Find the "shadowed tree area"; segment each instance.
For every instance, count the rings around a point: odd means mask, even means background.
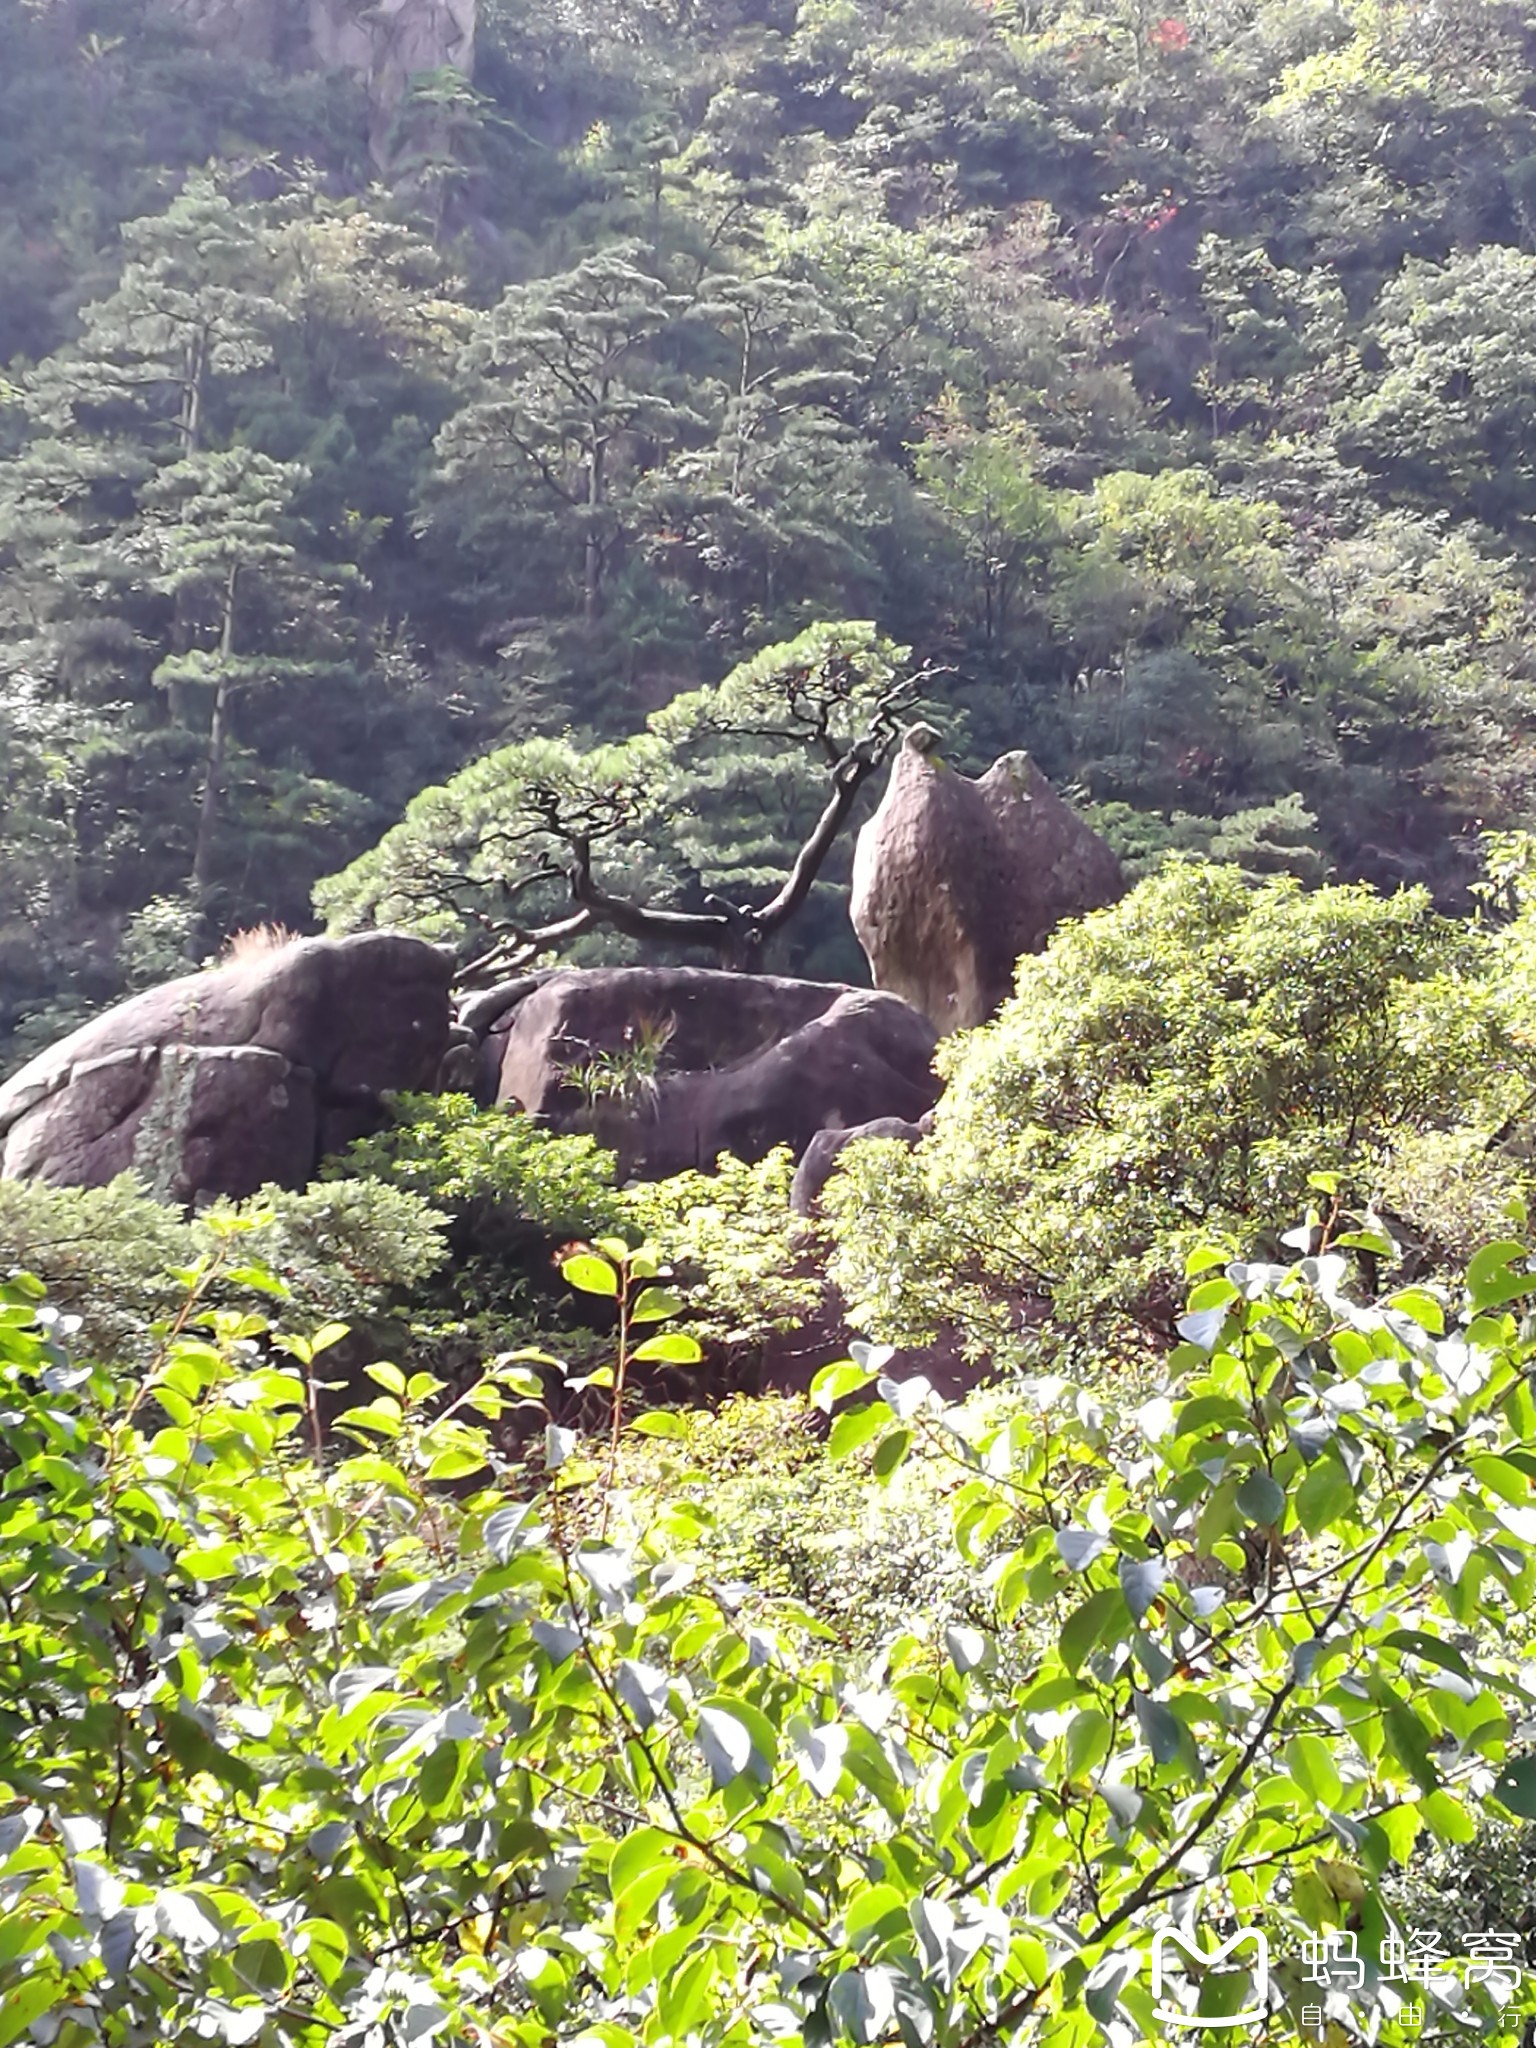
[[[1536,2028],[1536,27],[1502,0],[479,0],[472,78],[407,0],[0,0],[0,1073],[90,1013],[206,961],[232,931],[274,920],[450,943],[466,1020],[450,1023],[449,960],[408,938],[291,947],[283,930],[243,931],[224,972],[145,999],[188,1046],[116,1042],[65,1077],[32,1072],[0,1178],[0,2048],[1139,2048],[1241,2028],[1257,2048],[1528,2048]],[[471,1039],[529,993],[527,968],[657,956],[834,978],[863,972],[847,917],[848,845],[914,721],[939,729],[953,769],[1026,755],[1114,843],[1128,886],[1019,964],[1014,994],[938,1053],[894,996],[817,990],[804,1028],[755,1046],[819,1159],[813,1187],[709,1044],[680,1076],[663,1059],[678,1026],[636,1012],[531,1051],[570,1128],[442,1090],[485,1081]],[[648,1181],[607,1139],[699,1082],[744,1154]],[[883,1011],[912,1025],[920,1089],[901,1118],[847,1112],[906,1070],[820,1025]],[[292,978],[372,951],[417,979],[308,977],[319,1052],[259,1040],[247,1012],[293,1026]],[[172,1132],[197,1166],[174,1205],[137,1176]],[[354,1082],[351,1055],[403,1047],[420,1095]]]

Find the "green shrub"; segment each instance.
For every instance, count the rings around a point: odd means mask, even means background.
[[[528,1118],[499,1108],[479,1109],[468,1095],[406,1095],[391,1098],[392,1122],[381,1133],[355,1142],[344,1156],[327,1163],[326,1179],[363,1177],[406,1189],[444,1206],[466,1211],[477,1205],[493,1207],[558,1235],[588,1235],[617,1226],[621,1208],[613,1185],[614,1159],[589,1136],[554,1135]]]
[[[912,1628],[975,1620],[978,1595],[972,1575],[948,1544],[952,1497],[968,1476],[964,1466],[937,1446],[924,1444],[887,1486],[872,1483],[868,1457],[830,1460],[817,1414],[800,1396],[734,1397],[715,1409],[679,1413],[667,1435],[631,1434],[620,1469],[630,1528],[643,1531],[666,1504],[683,1503],[699,1518],[698,1548],[711,1573],[754,1594],[792,1601],[812,1614],[847,1652],[876,1653],[883,1643]],[[1005,1411],[1007,1395],[977,1395],[967,1410],[975,1429]]]
[[[480,1110],[467,1095],[393,1097],[391,1125],[325,1165],[324,1184],[343,1189],[356,1176],[400,1190],[433,1205],[446,1233],[448,1257],[433,1279],[399,1304],[420,1358],[456,1380],[505,1345],[514,1326],[530,1340],[541,1328],[552,1342],[576,1343],[566,1298],[555,1269],[559,1244],[620,1229],[625,1215],[614,1181],[614,1158],[587,1135],[554,1135],[526,1117],[497,1108]]]
[[[251,1228],[243,1248],[251,1262],[265,1265],[283,1278],[292,1305],[285,1318],[289,1323],[339,1316],[349,1319],[372,1317],[440,1271],[448,1254],[443,1220],[421,1196],[379,1180],[365,1179],[347,1183],[320,1183],[298,1192],[269,1186],[245,1204],[218,1204],[193,1223],[198,1239],[207,1240],[225,1215],[249,1220]]]
[[[1361,886],[1305,891],[1290,877],[1252,887],[1235,868],[1179,863],[1143,882],[1118,905],[1061,930],[1043,955],[1020,962],[1016,994],[989,1025],[946,1042],[939,1059],[948,1082],[930,1139],[910,1154],[890,1145],[849,1147],[827,1197],[837,1245],[832,1271],[859,1320],[879,1336],[912,1340],[959,1315],[976,1347],[1017,1349],[1025,1296],[1049,1302],[1054,1330],[1098,1328],[1104,1320],[1167,1337],[1187,1247],[1215,1235],[1250,1244],[1267,1218],[1300,1212],[1314,1171],[1331,1172],[1358,1207],[1380,1190],[1386,1157],[1418,1133],[1475,1129],[1486,1139],[1526,1093],[1532,1069],[1493,981],[1488,942],[1464,925],[1435,914],[1421,891],[1384,898]]]
[[[1330,865],[1320,844],[1318,820],[1295,794],[1248,806],[1221,817],[1138,809],[1120,800],[1084,806],[1085,817],[1113,846],[1127,875],[1138,880],[1152,873],[1171,858],[1182,856],[1232,864],[1254,877],[1286,872],[1313,886],[1326,880]]]
[[[729,1345],[758,1343],[774,1332],[792,1329],[816,1310],[825,1291],[817,1254],[820,1231],[790,1211],[789,1198],[796,1164],[787,1147],[778,1147],[753,1166],[722,1154],[714,1173],[686,1172],[656,1183],[636,1183],[624,1191],[625,1215],[644,1238],[661,1249],[678,1270],[694,1312],[693,1327],[701,1337]]]
[[[462,1096],[397,1098],[392,1125],[327,1166],[327,1180],[338,1187],[354,1172],[421,1196],[446,1213],[454,1259],[439,1284],[417,1300],[418,1322],[436,1312],[497,1349],[506,1318],[550,1320],[553,1253],[561,1241],[619,1235],[652,1244],[679,1275],[699,1338],[731,1346],[756,1344],[775,1332],[793,1327],[819,1305],[824,1283],[811,1265],[816,1231],[789,1212],[794,1160],[784,1147],[751,1166],[723,1155],[716,1171],[615,1187],[615,1158],[590,1135],[554,1135],[525,1116],[497,1108],[482,1110]]]
[[[127,1173],[99,1189],[67,1189],[29,1181],[0,1181],[0,1272],[25,1270],[43,1279],[55,1311],[71,1319],[73,1340],[92,1356],[141,1361],[157,1348],[156,1328],[186,1296],[182,1274],[218,1254],[222,1263],[213,1293],[228,1306],[262,1310],[281,1329],[302,1327],[337,1316],[370,1321],[440,1266],[445,1255],[443,1218],[419,1195],[373,1181],[318,1186],[299,1193],[270,1186],[243,1203],[222,1203],[193,1217],[155,1199]],[[267,1274],[275,1276],[281,1291],[274,1297]]]
[[[664,1483],[649,1522],[601,1497],[601,1456],[552,1425],[539,1455],[510,1463],[495,1447],[496,1419],[542,1384],[512,1357],[460,1393],[387,1363],[317,1457],[313,1379],[338,1328],[274,1340],[254,1315],[210,1306],[210,1275],[197,1275],[142,1381],[58,1345],[29,1282],[0,1288],[0,2029],[59,2047],[206,2040],[297,2048],[345,2040],[747,2048],[755,2041],[1057,2048],[1176,2038],[1253,2006],[1268,2038],[1317,2037],[1311,2006],[1344,2038],[1410,2048],[1423,1994],[1401,1976],[1403,1878],[1438,1852],[1536,1817],[1526,1664],[1536,1580],[1536,1424],[1531,1249],[1511,1239],[1478,1253],[1461,1288],[1355,1301],[1356,1273],[1333,1251],[1281,1268],[1200,1255],[1183,1337],[1152,1400],[1127,1408],[1053,1376],[1022,1383],[1005,1407],[950,1408],[878,1356],[827,1370],[833,1464],[948,1507],[949,1534],[929,1537],[963,1606],[928,1601],[920,1578],[877,1584],[881,1629],[845,1628],[856,1551],[826,1613],[716,1572],[732,1486],[806,1479],[819,1452],[760,1414],[682,1446],[719,1459],[720,1499],[697,1503]],[[1536,1988],[1517,1971],[1473,1974],[1450,1943],[1433,2000],[1463,2042],[1505,2048],[1536,2013]],[[1210,1937],[1259,1928],[1276,1965],[1180,1970],[1156,2011],[1147,1966],[1168,1924]],[[637,1258],[621,1279],[636,1328],[671,1314]],[[576,1281],[611,1295],[618,1267],[586,1254]],[[226,1262],[246,1249],[236,1222],[210,1220]],[[648,1415],[635,1431],[675,1439],[680,1418]]]

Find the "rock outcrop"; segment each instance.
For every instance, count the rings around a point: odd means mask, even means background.
[[[348,70],[362,80],[377,111],[395,107],[414,75],[448,66],[470,76],[473,69],[477,0],[373,0],[368,7],[359,7],[350,0],[309,0],[309,33],[314,62],[319,68]]]
[[[889,1115],[853,1127],[834,1127],[819,1131],[800,1159],[791,1188],[790,1207],[795,1214],[808,1218],[816,1214],[821,1196],[837,1167],[838,1159],[847,1145],[857,1140],[886,1139],[914,1146],[927,1134],[931,1119],[926,1115],[917,1123]]]
[[[0,1175],[95,1186],[133,1169],[164,1199],[187,1202],[209,1195],[245,1196],[267,1181],[302,1187],[325,1155],[376,1125],[379,1093],[435,1087],[450,1040],[450,959],[442,950],[402,934],[366,933],[342,940],[307,939],[239,956],[220,967],[145,991],[73,1033],[0,1085]]]
[[[1019,956],[1041,949],[1059,921],[1114,902],[1125,887],[1118,861],[1108,845],[1058,796],[1024,751],[1005,754],[979,780],[965,778],[939,759],[932,727],[912,728],[895,758],[883,802],[857,837],[850,914],[878,988],[900,996],[922,1012],[941,1034],[980,1024],[1011,994]]]
[[[414,75],[446,67],[472,74],[478,0],[354,0],[158,0],[163,11],[186,22],[199,39],[219,49],[286,70],[335,69],[348,71],[362,82],[374,112],[376,148],[390,115]]]
[[[638,967],[557,971],[544,977],[491,1024],[482,1046],[483,1098],[523,1109],[556,1129],[588,1129],[618,1151],[624,1172],[655,1178],[691,1168],[711,1169],[723,1150],[752,1162],[783,1143],[799,1157],[821,1130],[893,1116],[915,1123],[936,1101],[940,1086],[930,1067],[936,1034],[910,1006],[889,994],[830,984],[702,969]]]

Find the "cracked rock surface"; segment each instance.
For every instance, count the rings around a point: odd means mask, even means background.
[[[619,1154],[622,1171],[653,1179],[688,1169],[712,1170],[722,1150],[751,1162],[783,1143],[799,1158],[820,1131],[889,1116],[916,1119],[934,1104],[940,1087],[930,1065],[936,1035],[923,1017],[895,996],[845,985],[696,968],[569,969],[542,976],[490,1025],[481,1048],[482,1098],[521,1108],[555,1128],[590,1130]]]
[[[380,1092],[435,1087],[450,1035],[450,960],[438,949],[415,938],[388,932],[301,940],[145,991],[78,1029],[0,1085],[0,1174],[67,1185],[99,1185],[132,1170],[162,1199],[184,1202],[215,1195],[242,1197],[269,1181],[301,1188],[324,1156],[375,1125]]]

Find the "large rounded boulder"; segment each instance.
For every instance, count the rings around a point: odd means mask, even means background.
[[[239,949],[225,965],[142,992],[67,1036],[0,1086],[0,1176],[98,1186],[131,1169],[164,1199],[187,1202],[214,1195],[242,1197],[268,1181],[301,1188],[324,1156],[375,1125],[382,1092],[433,1088],[450,1041],[450,959],[442,950],[404,934],[370,932],[339,940],[316,938]]]
[[[799,1157],[823,1128],[856,1126],[887,1115],[915,1121],[935,1103],[939,1085],[930,1065],[937,1036],[924,1018],[895,996],[849,986],[697,968],[629,968],[560,970],[520,984],[508,1008],[490,1023],[482,1043],[482,1096],[534,1115],[555,1129],[589,1129],[618,1151],[624,1171],[653,1179],[692,1168],[711,1170],[722,1151],[752,1162],[782,1144]]]
[[[877,987],[903,997],[944,1034],[983,1023],[1012,991],[1019,957],[1040,950],[1060,921],[1117,901],[1126,883],[1111,847],[1060,798],[1024,751],[1008,753],[975,781],[958,773],[939,757],[934,729],[918,725],[907,734],[895,758],[882,803],[856,839],[850,912]]]

